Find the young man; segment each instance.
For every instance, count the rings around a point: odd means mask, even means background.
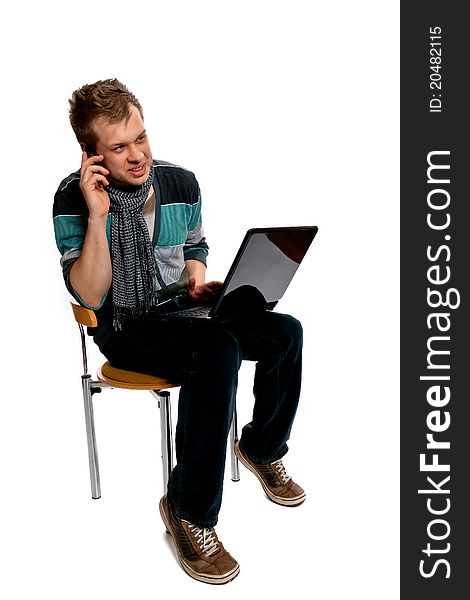
[[[201,221],[201,196],[194,173],[170,163],[153,160],[140,104],[133,94],[115,78],[84,86],[74,92],[70,104],[70,121],[82,151],[81,169],[62,181],[54,198],[54,226],[65,282],[70,293],[82,304],[96,311],[99,326],[89,331],[102,352],[115,367],[157,375],[181,382],[176,437],[176,465],[170,476],[167,493],[160,501],[160,513],[177,549],[181,565],[192,578],[209,583],[227,583],[239,574],[239,564],[224,548],[214,531],[221,503],[227,439],[236,396],[238,370],[243,359],[257,361],[254,388],[255,401],[252,421],[244,427],[236,451],[242,463],[256,475],[270,501],[293,507],[304,502],[305,493],[287,474],[281,460],[285,453],[300,394],[302,337],[301,323],[289,316],[268,311],[218,324],[165,317],[165,309],[175,296],[185,292],[192,301],[211,299],[220,287],[220,282],[205,283],[206,257],[208,252]]]

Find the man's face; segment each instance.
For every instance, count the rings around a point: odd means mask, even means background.
[[[111,124],[102,117],[98,118],[93,124],[97,136],[96,153],[104,155],[103,166],[110,171],[108,176],[113,183],[121,187],[142,185],[147,180],[152,162],[152,156],[143,121],[137,108],[131,104],[130,109],[131,115],[128,121],[124,120],[116,124]]]

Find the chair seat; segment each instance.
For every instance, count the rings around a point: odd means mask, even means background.
[[[97,376],[100,381],[112,387],[116,388],[142,390],[159,390],[176,387],[180,387],[180,383],[170,382],[163,378],[137,372],[120,369],[113,367],[108,361],[98,369]]]

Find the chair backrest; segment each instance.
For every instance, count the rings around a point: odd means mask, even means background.
[[[81,338],[84,376],[88,375],[88,369],[85,334],[83,328],[84,326],[91,327],[96,327],[98,322],[96,315],[93,310],[84,307],[71,302],[71,305],[75,319],[77,322],[79,327]]]
[[[92,310],[71,302],[71,304],[75,319],[78,323],[84,326],[93,327],[97,327],[97,318],[95,312]]]

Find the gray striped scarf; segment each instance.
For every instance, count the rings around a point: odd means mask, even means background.
[[[142,208],[147,198],[154,176],[154,170],[151,166],[149,177],[146,182],[131,192],[117,189],[110,183],[106,189],[110,198],[110,210],[112,214],[111,233],[112,288],[113,304],[113,325],[116,330],[121,329],[125,319],[129,317],[135,318],[147,311],[154,301],[156,289],[156,264],[154,252],[149,235],[149,231],[142,213]]]

